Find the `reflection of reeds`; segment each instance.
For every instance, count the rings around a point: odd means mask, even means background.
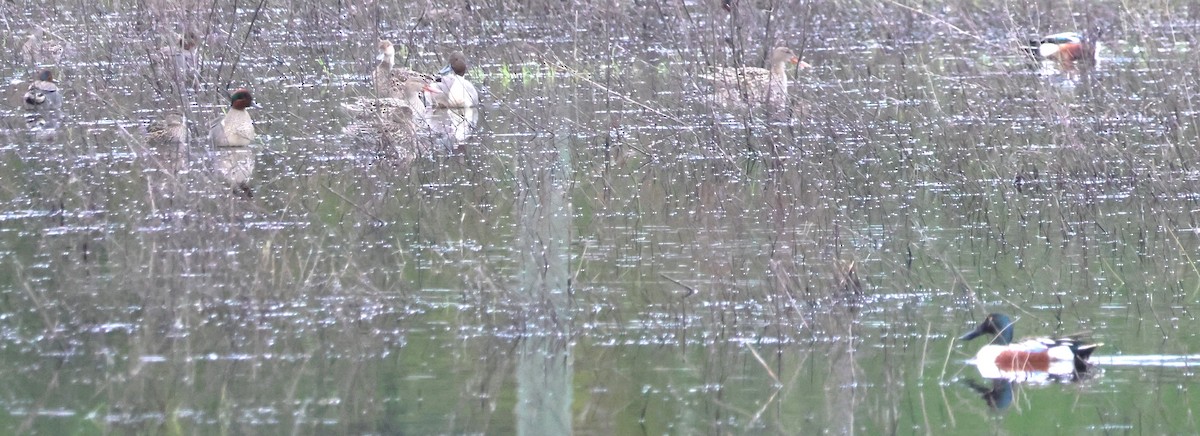
[[[397,415],[417,401],[403,395],[423,386],[423,413],[456,418],[431,432],[503,432],[516,342],[530,316],[565,309],[593,372],[579,372],[594,389],[577,398],[584,427],[626,432],[620,422],[637,422],[653,433],[661,416],[680,416],[677,432],[884,431],[906,416],[906,389],[921,382],[940,356],[937,347],[916,349],[905,332],[932,345],[943,330],[920,320],[934,307],[1040,304],[1083,319],[1096,304],[1126,305],[1167,333],[1174,312],[1200,294],[1193,238],[1197,115],[1186,82],[1190,57],[1158,39],[1160,15],[1134,4],[1126,17],[1144,47],[1132,66],[1081,74],[1073,85],[1035,76],[1002,44],[953,53],[961,35],[1022,35],[1081,21],[1102,21],[1112,12],[1103,6],[1082,16],[1029,3],[1011,4],[1012,17],[961,3],[927,25],[930,14],[888,2],[807,2],[794,9],[750,10],[764,21],[734,23],[684,4],[654,2],[620,7],[567,2],[489,2],[457,15],[392,9],[370,2],[341,22],[339,6],[295,3],[271,16],[225,5],[151,2],[146,13],[160,18],[147,28],[87,24],[76,42],[78,58],[64,60],[68,121],[53,144],[24,144],[13,125],[0,190],[11,210],[12,306],[33,308],[13,315],[12,325],[49,351],[83,347],[63,363],[99,368],[84,374],[100,386],[67,407],[88,412],[107,402],[115,417],[164,415],[166,423],[122,423],[112,430],[129,433],[220,428],[232,433],[262,433],[236,415],[248,405],[274,409],[284,420],[326,416],[338,422],[313,432],[384,433],[407,428]],[[538,48],[556,62],[541,70],[543,54],[515,44],[486,59],[498,78],[485,127],[468,145],[399,167],[360,157],[333,128],[341,123],[321,101],[337,99],[342,85],[295,87],[360,72],[360,55],[318,44],[325,26],[369,39],[398,32],[426,51],[449,39],[469,47],[484,26],[511,25],[524,17],[511,11],[546,10],[588,26]],[[211,184],[187,150],[144,150],[143,138],[112,128],[166,108],[181,108],[201,126],[218,110],[196,109],[194,101],[216,104],[223,85],[263,80],[280,147],[258,171],[267,182],[253,201],[235,200],[224,185]],[[791,93],[810,102],[809,112],[780,121],[756,112],[730,114],[704,104],[694,76],[709,66],[749,64],[779,39],[817,59],[815,76]],[[193,23],[207,55],[198,64],[198,85],[159,55],[177,21]],[[20,14],[4,2],[3,26],[26,30]],[[130,329],[98,334],[89,329],[110,322]],[[838,26],[872,18],[869,31]],[[567,225],[548,229],[553,212]],[[521,29],[517,35],[567,32]],[[732,415],[747,427],[727,427]]]

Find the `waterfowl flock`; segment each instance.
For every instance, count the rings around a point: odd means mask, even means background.
[[[420,125],[427,117],[427,108],[469,109],[480,106],[480,92],[469,79],[468,58],[461,51],[450,54],[447,66],[436,74],[425,74],[396,66],[396,46],[388,40],[378,40],[378,61],[371,71],[370,78],[374,96],[347,101],[343,106],[352,119],[345,127],[346,136],[373,147],[380,155],[399,160],[411,160],[426,150],[419,140]],[[1012,339],[1012,322],[1003,314],[992,314],[962,339],[969,340],[986,334],[995,335],[996,341],[980,348],[975,360],[984,373],[998,378],[1028,380],[1044,375],[1077,374],[1087,368],[1087,359],[1099,345],[1085,343],[1080,337],[1048,338],[1019,342]],[[793,90],[789,75],[812,68],[793,50],[785,45],[771,49],[763,67],[739,66],[717,66],[698,76],[707,82],[706,95],[724,105],[783,105],[788,103]],[[250,89],[238,89],[230,94],[225,114],[206,126],[212,159],[212,171],[242,197],[254,197],[252,182],[256,165],[256,153],[253,146],[258,136],[250,108],[254,107],[254,95]],[[1095,57],[1095,47],[1076,32],[1050,35],[1032,42],[1023,48],[1038,59],[1065,65],[1072,65]],[[31,111],[62,107],[62,96],[53,69],[38,71],[29,84],[22,100]],[[188,142],[186,117],[178,111],[165,113],[161,122],[148,126],[145,135],[149,144],[184,144]],[[181,37],[162,54],[175,61],[176,67],[196,69],[196,41]],[[31,59],[47,59],[45,53],[62,53],[34,47],[27,50]]]
[[[372,144],[389,156],[412,157],[429,148],[420,144],[420,137],[439,134],[455,139],[463,138],[477,116],[472,109],[480,105],[479,91],[469,79],[467,57],[460,50],[449,53],[447,65],[436,74],[427,74],[396,66],[396,46],[386,38],[377,41],[377,62],[370,76],[375,96],[350,99],[341,105],[352,120],[344,130],[351,138]],[[812,68],[789,47],[779,46],[772,49],[766,57],[765,67],[715,67],[697,76],[708,83],[710,101],[723,106],[780,108],[789,104],[789,69],[804,70]],[[254,106],[251,90],[238,89],[231,94],[229,108],[222,117],[209,123],[208,141],[213,149],[222,150],[251,147],[257,137],[253,121],[247,109]],[[1022,49],[1037,58],[1068,68],[1095,57],[1096,46],[1077,32],[1056,33],[1032,41]],[[163,65],[171,67],[186,81],[198,82],[198,39],[193,31],[185,30],[172,36],[169,43],[158,52]],[[27,110],[40,112],[54,111],[63,104],[58,82],[52,69],[42,69],[33,77],[22,99]],[[20,53],[25,61],[35,65],[58,63],[65,47],[54,38],[48,38],[44,29],[36,28],[21,47]],[[187,124],[182,112],[176,110],[164,114],[161,120],[144,130],[149,144],[187,144]],[[249,194],[248,181],[253,169],[252,163],[237,165],[239,176],[230,178],[234,185]],[[466,110],[457,116],[438,115],[429,111],[437,109]],[[448,124],[444,126],[432,126],[430,122]]]

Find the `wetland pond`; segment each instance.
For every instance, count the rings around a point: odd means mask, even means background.
[[[822,2],[723,1],[483,2],[36,2],[3,2],[5,87],[0,123],[0,426],[7,433],[72,434],[979,434],[1198,433],[1193,363],[1200,346],[1194,305],[1200,298],[1200,174],[1197,145],[1200,15],[1188,2],[1128,2]],[[455,49],[466,53],[483,103],[472,111],[439,112],[450,128],[421,134],[435,145],[411,161],[387,158],[347,137],[341,103],[373,92],[370,82],[379,37],[396,42],[398,64],[433,73]],[[992,311],[1015,315],[1017,336],[1090,332],[1100,347],[1086,376],[1070,382],[1014,383],[985,379],[969,361],[985,343],[956,340]],[[812,68],[790,68],[789,104],[783,111],[714,107],[702,75],[719,65],[760,65],[774,45],[788,45]],[[250,199],[213,174],[221,164],[205,133],[239,86],[254,91],[256,131]],[[1105,45],[1095,66],[1040,65],[1016,48],[1031,38],[1067,30],[1089,31]],[[174,107],[189,119],[192,137],[181,151],[148,146],[138,126]],[[18,100],[43,64],[55,71],[64,102],[51,118],[31,118]],[[199,35],[195,76],[179,75],[160,55],[179,32]],[[65,47],[60,60],[32,64],[16,54],[36,30]]]

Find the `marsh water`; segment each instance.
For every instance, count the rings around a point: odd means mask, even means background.
[[[717,2],[528,2],[293,4],[230,2],[47,3],[5,2],[6,53],[14,53],[38,25],[68,47],[54,68],[66,99],[53,124],[30,127],[17,100],[36,69],[15,55],[0,62],[7,85],[0,126],[0,424],[13,433],[68,434],[738,434],[891,433],[964,434],[1197,433],[1194,361],[1200,345],[1193,305],[1200,296],[1200,178],[1196,105],[1200,21],[1186,3],[1121,4],[838,2],[736,2],[733,15]],[[379,37],[395,40],[402,65],[436,72],[452,50],[465,51],[484,101],[462,131],[426,134],[436,147],[412,161],[390,159],[346,137],[341,102],[372,93],[369,78]],[[983,343],[955,341],[987,313],[1014,314],[1018,336],[1091,332],[1097,365],[1082,381],[1009,385],[1012,402],[999,406],[982,395],[991,386],[967,361]],[[789,45],[813,68],[791,71],[790,104],[784,113],[712,106],[702,74],[717,65],[760,65],[771,45]],[[249,199],[221,181],[204,133],[238,86],[253,90],[258,137]],[[1069,69],[1030,60],[1015,47],[1033,36],[1065,30],[1093,31],[1104,45],[1098,65]],[[156,150],[137,132],[140,124],[173,107],[184,110],[194,135],[185,150]],[[195,82],[168,73],[153,57],[183,28],[203,35]]]

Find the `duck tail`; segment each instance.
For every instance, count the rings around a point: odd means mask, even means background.
[[[1093,351],[1104,344],[1099,343],[1093,344],[1078,344],[1072,347],[1075,357],[1074,364],[1076,372],[1081,374],[1087,372],[1091,365],[1088,360]]]
[[[1085,361],[1089,358],[1093,351],[1103,345],[1102,343],[1096,343],[1094,344],[1085,344],[1077,345],[1073,350],[1077,358],[1077,359]]]

